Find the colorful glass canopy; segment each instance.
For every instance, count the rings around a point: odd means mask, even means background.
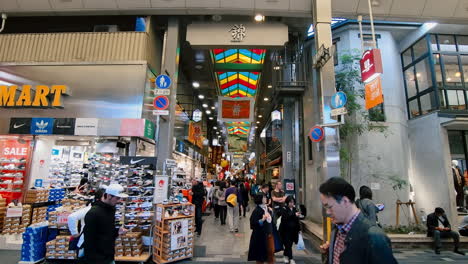
[[[258,81],[262,73],[256,72],[217,72],[216,74],[219,82],[219,86],[221,90],[221,95],[234,98],[239,97],[254,97],[256,94]]]
[[[263,64],[266,52],[266,49],[213,49],[213,54],[215,63],[237,63],[258,64]]]

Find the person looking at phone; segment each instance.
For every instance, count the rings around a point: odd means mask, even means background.
[[[115,206],[124,198],[128,198],[127,194],[123,193],[124,189],[120,184],[111,184],[103,189],[105,190],[101,200],[96,202],[85,216],[85,221],[84,234],[85,238],[84,245],[84,263],[89,264],[114,264],[115,245],[115,241],[118,236],[124,234],[129,231],[121,226],[120,229],[116,229],[115,224]]]

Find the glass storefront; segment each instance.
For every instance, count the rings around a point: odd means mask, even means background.
[[[413,118],[417,116],[426,114],[438,110],[442,110],[454,112],[466,111],[467,107],[468,71],[468,36],[431,34],[422,38],[401,54],[407,99],[409,118]]]

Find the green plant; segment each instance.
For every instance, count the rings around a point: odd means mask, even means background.
[[[413,232],[411,233],[420,234],[425,234],[426,232],[426,228],[424,227],[425,226],[412,224],[407,226],[406,225],[394,226],[385,226],[384,229],[385,232],[391,234],[407,234]]]
[[[382,133],[386,136],[388,135],[388,127],[384,124],[371,121],[385,119],[375,115],[381,115],[381,113],[374,111],[368,111],[362,107],[364,99],[364,89],[360,74],[359,66],[360,54],[358,50],[340,55],[340,63],[337,67],[335,77],[337,90],[344,92],[347,96],[348,101],[346,105],[348,114],[346,115],[344,124],[340,126],[339,130],[341,143],[340,153],[341,175],[352,183],[353,179],[352,170],[352,166],[354,159],[352,148],[357,137],[369,132]]]

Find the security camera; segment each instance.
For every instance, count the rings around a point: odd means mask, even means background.
[[[2,13],[2,15],[1,15],[3,20],[6,20],[7,18],[7,14],[6,13]]]

